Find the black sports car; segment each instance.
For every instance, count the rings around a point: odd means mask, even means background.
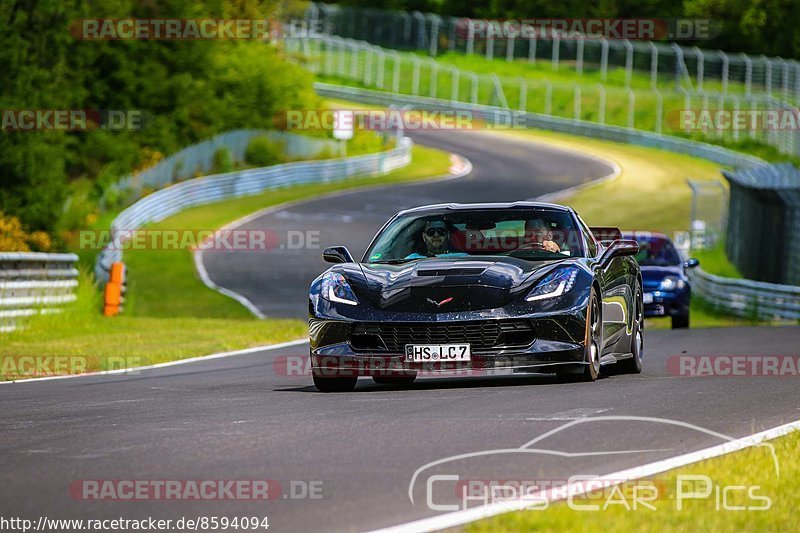
[[[640,248],[635,241],[623,240],[617,228],[595,228],[596,236],[571,208],[551,204],[521,202],[498,204],[455,204],[426,206],[403,211],[391,218],[374,238],[360,263],[343,247],[326,248],[322,255],[334,265],[311,283],[309,303],[309,329],[312,373],[317,389],[326,392],[354,390],[358,376],[372,376],[377,383],[411,383],[419,373],[494,373],[498,371],[555,373],[570,379],[594,381],[602,370],[637,373],[642,370],[643,328],[642,277],[634,256]]]

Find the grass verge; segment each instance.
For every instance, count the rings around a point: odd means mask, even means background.
[[[608,489],[575,500],[578,505],[599,505],[596,511],[575,510],[565,503],[556,503],[543,511],[531,510],[506,514],[471,524],[465,530],[470,533],[492,532],[598,530],[613,532],[650,531],[657,522],[659,531],[686,531],[693,530],[731,532],[751,530],[766,531],[796,531],[798,525],[796,510],[800,502],[796,481],[800,475],[800,460],[796,452],[800,444],[800,431],[769,442],[774,448],[776,463],[768,446],[754,447],[670,471],[651,479],[623,484],[616,494]],[[633,488],[653,486],[659,497],[648,503],[652,508],[642,505],[633,508]],[[650,489],[639,493],[645,498],[655,494]],[[689,498],[690,492],[709,495]],[[693,482],[686,476],[698,476]]]

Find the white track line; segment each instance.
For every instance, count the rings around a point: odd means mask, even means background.
[[[670,470],[758,445],[766,441],[783,436],[800,429],[800,421],[796,421],[738,439],[700,450],[597,477],[595,481],[601,483],[606,482],[611,486],[665,472]],[[405,533],[428,532],[457,527],[479,520],[513,511],[522,511],[531,507],[534,497],[518,500],[507,500],[443,514],[373,531],[372,533]],[[567,494],[580,495],[593,489],[582,481],[567,485],[568,489],[561,487],[557,495],[540,493],[535,498],[546,496],[548,501],[553,502],[565,499]]]
[[[132,373],[137,373],[144,370],[148,370],[180,365],[253,353],[261,351],[269,351],[282,348],[300,345],[308,342],[308,339],[298,339],[291,341],[268,345],[258,346],[250,348],[232,351],[218,353],[172,361],[150,365],[103,371],[89,373],[49,376],[16,380],[0,381],[0,385],[6,384],[36,382],[64,379]]]

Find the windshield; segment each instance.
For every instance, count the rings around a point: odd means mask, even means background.
[[[365,256],[368,263],[400,263],[435,257],[509,256],[530,260],[543,260],[562,259],[566,257],[582,257],[584,248],[581,236],[570,213],[565,211],[540,208],[517,209],[444,210],[437,212],[413,213],[397,218],[381,232]]]
[[[682,260],[680,255],[670,240],[663,237],[635,235],[635,240],[640,244],[640,252],[635,256],[639,264],[643,266],[673,266],[681,264]]]

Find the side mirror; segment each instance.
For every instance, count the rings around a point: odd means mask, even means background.
[[[621,239],[612,241],[601,257],[600,263],[605,264],[617,257],[637,255],[636,254],[641,250],[638,242],[634,240],[623,240]]]
[[[326,247],[323,251],[323,259],[329,263],[349,263],[354,262],[354,260],[348,249],[343,246]]]
[[[694,268],[700,265],[700,261],[695,258],[691,258],[685,262],[684,265],[685,268]]]

